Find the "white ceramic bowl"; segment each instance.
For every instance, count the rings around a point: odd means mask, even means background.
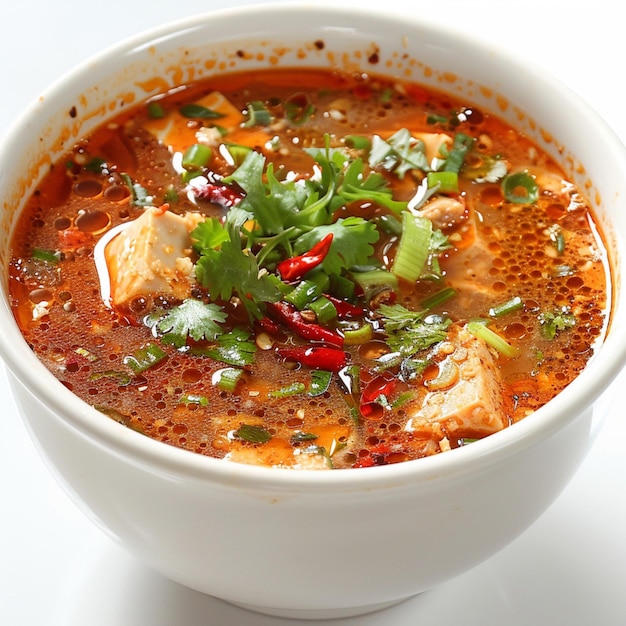
[[[24,342],[9,310],[4,272],[0,320],[0,348],[18,404],[35,441],[53,472],[91,518],[132,552],[168,577],[201,591],[270,614],[301,617],[324,617],[357,614],[398,602],[464,572],[504,547],[536,520],[562,490],[586,454],[598,421],[597,401],[624,364],[626,290],[622,287],[626,254],[626,175],[626,153],[618,140],[585,104],[543,71],[491,49],[461,33],[424,21],[420,15],[395,19],[386,14],[290,3],[227,10],[167,25],[103,52],[57,82],[17,121],[0,147],[0,255],[3,269],[8,265],[7,245],[17,213],[52,159],[59,157],[74,140],[116,112],[121,104],[137,101],[165,87],[220,71],[276,64],[350,67],[411,78],[465,96],[523,129],[552,154],[589,194],[611,247],[614,266],[614,321],[606,343],[581,376],[552,402],[513,427],[474,444],[433,457],[391,466],[331,472],[275,470],[223,462],[155,442],[104,417],[75,397],[44,368]],[[379,55],[376,65],[367,60],[374,51]],[[313,42],[324,41],[321,51]]]

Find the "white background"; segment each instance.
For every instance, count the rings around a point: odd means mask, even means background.
[[[0,370],[0,624],[6,626],[245,626],[292,625],[298,622],[255,615],[184,588],[157,575],[125,553],[75,508],[51,477],[32,446],[13,405],[4,376]],[[531,529],[497,556],[455,580],[389,610],[362,618],[328,621],[329,626],[471,625],[527,626],[624,626],[626,619],[626,416],[618,393],[617,400],[591,453],[561,497]],[[424,13],[472,32],[499,48],[523,52],[532,62],[539,63],[589,101],[622,139],[626,141],[626,100],[624,93],[626,50],[626,33],[620,14],[621,0],[466,1],[381,0],[390,11]],[[0,133],[53,80],[91,54],[141,30],[174,19],[241,2],[222,0],[106,0],[99,2],[60,0],[2,0],[0,10]],[[342,5],[375,6],[370,0],[340,0]],[[484,524],[491,524],[487,510]]]

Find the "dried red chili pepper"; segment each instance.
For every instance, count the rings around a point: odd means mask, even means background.
[[[320,264],[329,252],[333,238],[333,233],[329,233],[317,243],[306,253],[286,259],[277,264],[277,268],[283,280],[291,281],[300,278],[309,271]]]
[[[343,347],[344,341],[343,337],[335,332],[318,324],[306,321],[298,309],[291,304],[285,301],[281,301],[273,303],[267,303],[267,309],[269,314],[279,322],[283,324],[291,330],[297,335],[305,339],[326,343],[339,348]]]
[[[363,417],[368,417],[373,415],[377,406],[380,406],[377,401],[380,396],[387,396],[392,393],[397,384],[396,378],[390,378],[380,375],[374,378],[366,385],[361,394],[360,403],[360,412]]]
[[[366,313],[366,309],[358,306],[346,301],[327,294],[324,296],[334,305],[337,312],[337,317],[340,319],[359,317],[363,317]]]
[[[336,372],[343,368],[347,363],[347,354],[341,349],[317,346],[304,346],[306,347],[284,348],[278,348],[276,351],[280,357],[296,361],[310,368],[319,369]]]
[[[193,190],[196,197],[218,204],[225,208],[229,208],[237,205],[243,198],[243,193],[231,186],[222,183],[209,182]]]

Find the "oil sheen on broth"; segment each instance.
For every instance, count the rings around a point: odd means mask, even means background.
[[[441,453],[510,426],[548,401],[578,375],[603,337],[608,322],[608,262],[586,198],[538,147],[490,113],[423,86],[367,75],[315,70],[273,70],[221,76],[165,94],[126,112],[83,139],[46,176],[26,206],[13,240],[10,285],[14,314],[30,347],[63,384],[105,415],[162,442],[221,459],[285,468],[336,469],[389,464]]]

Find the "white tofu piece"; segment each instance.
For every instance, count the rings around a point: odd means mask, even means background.
[[[141,216],[121,229],[104,247],[104,255],[110,286],[109,301],[114,306],[125,306],[137,297],[165,296],[183,299],[189,295],[194,281],[193,264],[190,257],[192,244],[190,233],[204,218],[201,214],[189,213],[178,215],[170,211],[165,207],[148,207]]]
[[[440,349],[445,355],[441,362],[452,368],[453,372],[449,377],[449,383],[445,388],[433,389],[427,392],[422,404],[413,414],[407,426],[407,431],[419,431],[440,430],[450,437],[476,436],[481,437],[494,433],[508,426],[508,419],[505,411],[500,377],[496,364],[496,359],[485,342],[472,335],[464,328],[453,328],[447,341],[442,343]]]

